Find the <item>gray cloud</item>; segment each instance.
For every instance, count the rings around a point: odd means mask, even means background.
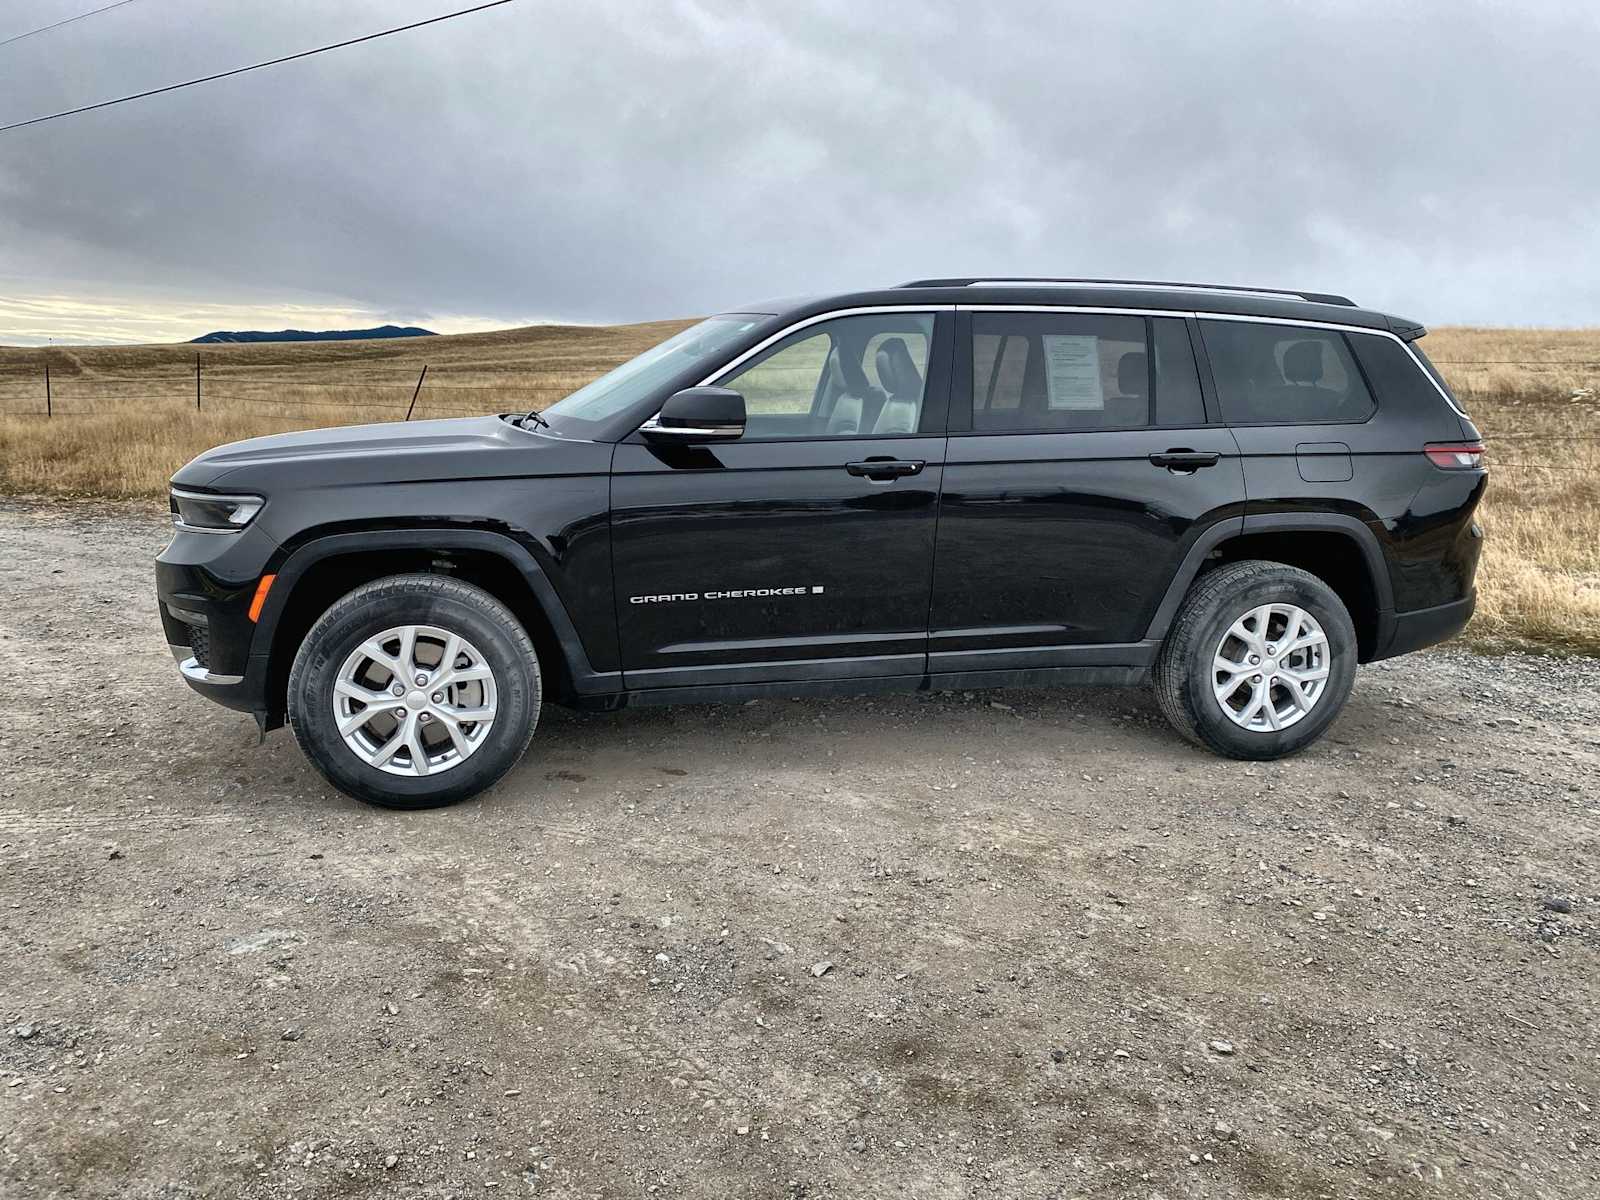
[[[296,303],[424,318],[629,320],[710,311],[771,295],[887,283],[927,274],[998,273],[1184,278],[1330,289],[1431,322],[1600,323],[1600,85],[1600,19],[1592,5],[1192,4],[555,4],[521,0],[497,10],[268,71],[0,136],[0,290],[173,306]],[[296,0],[222,8],[192,0],[139,3],[0,50],[0,116],[14,120],[446,11],[448,0],[367,0],[335,6]],[[76,12],[81,0],[6,12],[0,35]]]

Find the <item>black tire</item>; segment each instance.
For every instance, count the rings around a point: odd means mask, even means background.
[[[370,804],[393,809],[423,809],[457,802],[491,787],[519,761],[531,740],[541,705],[541,677],[534,647],[516,617],[492,595],[468,583],[443,575],[412,574],[388,577],[363,585],[337,601],[314,623],[296,654],[288,681],[287,720],[302,751],[335,788]],[[364,641],[385,630],[408,624],[431,625],[461,635],[477,649],[494,674],[496,713],[482,743],[464,760],[425,776],[407,777],[390,773],[363,760],[343,741],[333,711],[334,686],[342,664]]]
[[[1182,736],[1218,754],[1236,759],[1269,760],[1292,754],[1317,739],[1339,715],[1353,686],[1358,652],[1355,628],[1341,599],[1321,580],[1304,570],[1269,561],[1247,560],[1221,566],[1201,576],[1190,590],[1161,649],[1154,671],[1155,696],[1162,712]],[[1213,689],[1213,660],[1219,646],[1233,623],[1259,605],[1290,603],[1312,614],[1328,638],[1329,675],[1323,691],[1302,717],[1279,731],[1247,729],[1225,715]]]

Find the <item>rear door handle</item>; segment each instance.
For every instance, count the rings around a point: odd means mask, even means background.
[[[872,459],[865,461],[846,463],[846,470],[852,475],[877,480],[890,480],[901,477],[917,475],[923,468],[926,462],[919,460]]]
[[[1175,448],[1164,452],[1152,453],[1147,457],[1153,465],[1177,471],[1192,471],[1199,468],[1213,466],[1217,464],[1221,456],[1220,452],[1196,451],[1185,448]]]

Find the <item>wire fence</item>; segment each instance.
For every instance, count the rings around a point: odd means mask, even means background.
[[[259,406],[277,409],[347,409],[396,412],[409,421],[419,408],[429,413],[460,415],[483,413],[493,406],[439,400],[439,393],[496,394],[516,407],[519,400],[553,392],[570,390],[564,382],[525,372],[501,382],[461,382],[429,378],[429,364],[415,374],[406,369],[388,369],[395,382],[383,382],[384,371],[362,370],[359,378],[343,381],[299,378],[296,374],[207,369],[198,353],[193,367],[181,373],[167,372],[68,374],[46,362],[35,376],[14,372],[0,373],[0,416],[55,418],[99,415],[129,406],[181,405],[197,412],[215,411],[221,405]],[[372,395],[395,391],[396,399],[350,398],[352,391]],[[268,389],[280,392],[327,392],[327,396],[262,395]]]
[[[397,413],[399,420],[411,420],[420,407],[426,414],[471,415],[519,407],[517,399],[531,407],[538,393],[565,392],[571,376],[547,382],[532,372],[520,372],[515,379],[491,383],[430,379],[428,364],[413,378],[408,368],[363,369],[359,378],[341,383],[302,379],[291,373],[214,370],[209,376],[198,352],[192,369],[181,372],[63,374],[44,363],[36,382],[13,371],[0,377],[0,416],[53,418],[98,415],[130,405],[175,404],[206,413],[224,405],[258,406],[278,410],[334,409]],[[1486,445],[1519,442],[1600,442],[1600,434],[1482,431]],[[1600,360],[1437,360],[1439,366],[1599,367]],[[494,393],[510,403],[499,407],[439,402],[438,393]],[[1552,471],[1587,471],[1587,467],[1553,463],[1507,461],[1491,456],[1493,468]],[[258,394],[266,389],[338,392],[325,398]],[[394,401],[348,398],[351,391],[367,393],[396,392]],[[140,390],[105,392],[100,385],[138,385]],[[38,399],[30,401],[18,393],[33,385]],[[99,394],[84,396],[79,388],[95,388]],[[392,383],[379,380],[384,374],[394,378]],[[1587,399],[1585,388],[1574,398]]]

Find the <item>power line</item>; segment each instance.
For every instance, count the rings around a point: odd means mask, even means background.
[[[343,48],[475,13],[511,2],[511,0],[489,0],[476,6],[312,49],[150,90],[1,126],[0,133],[170,92]]]
[[[117,0],[117,2],[61,20],[49,25],[28,31],[0,41],[0,48],[5,46],[48,31],[115,9],[134,2],[134,0]]]

